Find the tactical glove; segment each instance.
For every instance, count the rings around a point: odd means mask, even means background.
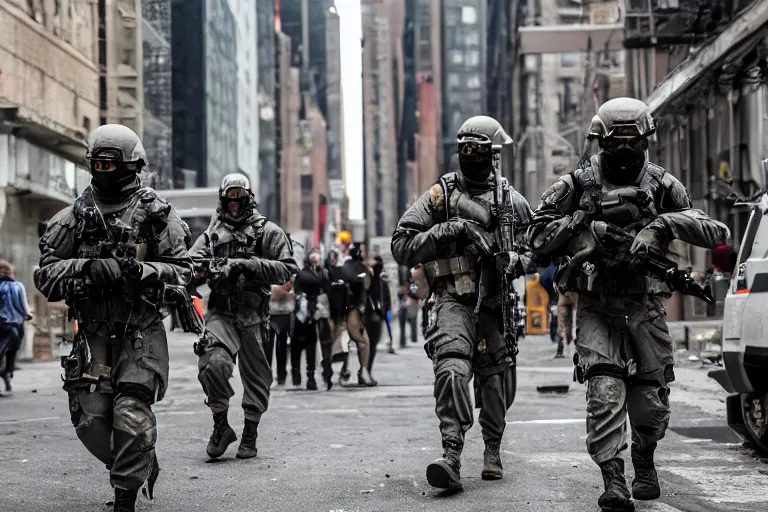
[[[517,277],[520,258],[517,252],[502,252],[495,255],[496,267],[497,271],[504,274],[513,274]]]
[[[108,258],[106,259],[96,259],[91,261],[88,266],[87,273],[93,283],[105,285],[111,284],[121,279],[123,274],[120,265],[116,259],[112,258]]]
[[[472,254],[477,257],[485,257],[493,255],[493,249],[494,239],[492,234],[487,232],[483,227],[476,223],[469,221],[465,221],[465,231],[467,236],[471,242],[467,249]]]
[[[241,273],[242,269],[242,265],[240,261],[236,259],[228,259],[221,267],[221,279],[228,279],[236,276]]]
[[[435,237],[438,241],[445,242],[449,242],[454,241],[465,234],[465,222],[459,221],[452,220],[438,224],[431,229],[435,231]]]
[[[640,231],[635,237],[630,249],[631,256],[641,256],[654,251],[665,251],[668,244],[668,238],[664,228],[653,223],[651,223]]]

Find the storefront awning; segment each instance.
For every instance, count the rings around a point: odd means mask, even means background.
[[[734,60],[744,52],[735,50],[754,44],[768,33],[768,1],[763,0],[756,2],[736,19],[719,35],[713,40],[700,48],[698,52],[679,66],[659,84],[646,101],[655,115],[664,109],[676,98],[697,82],[709,70],[729,59]]]
[[[519,27],[520,43],[520,53],[528,54],[563,53],[614,50],[623,50],[624,25],[620,24],[593,25],[581,24],[565,24],[563,25],[527,26]]]
[[[13,130],[14,135],[28,139],[52,151],[77,164],[86,165],[85,157],[87,145],[85,131],[68,127],[48,119],[23,106],[10,101],[5,98],[0,97],[0,130],[8,131]]]

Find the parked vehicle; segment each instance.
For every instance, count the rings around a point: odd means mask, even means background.
[[[755,451],[768,458],[768,217],[768,194],[764,194],[757,202],[748,204],[750,210],[749,219],[724,301],[724,318],[722,330],[722,341],[723,368],[711,371],[709,375],[720,383],[729,394],[726,402],[728,426],[751,444]]]

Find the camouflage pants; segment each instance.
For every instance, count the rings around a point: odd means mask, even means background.
[[[432,359],[435,376],[434,393],[436,404],[435,412],[439,420],[443,446],[459,452],[463,449],[465,433],[473,426],[472,400],[470,394],[470,382],[474,375],[475,406],[480,409],[479,418],[483,439],[487,441],[501,441],[506,425],[506,413],[514,401],[516,389],[516,371],[506,354],[498,312],[481,310],[479,320],[475,321],[473,314],[474,306],[460,303],[448,293],[440,296],[430,311],[426,335],[427,339],[425,348]]]
[[[593,460],[598,464],[616,457],[627,447],[627,413],[631,426],[633,445],[641,449],[664,438],[670,417],[668,382],[674,381],[672,340],[667,329],[664,309],[659,299],[651,296],[626,296],[594,297],[580,295],[577,317],[577,333],[576,342],[579,370],[587,378],[587,448]]]
[[[213,414],[228,411],[230,398],[235,394],[229,382],[234,370],[235,360],[239,357],[238,366],[244,390],[242,402],[245,419],[258,422],[268,407],[271,386],[273,378],[271,368],[263,347],[266,336],[266,325],[259,324],[244,326],[235,317],[213,312],[206,322],[206,330],[212,341],[198,361],[198,378],[207,397],[207,404]]]
[[[157,321],[142,332],[142,340],[130,335],[112,339],[104,333],[84,331],[93,363],[110,368],[110,378],[95,387],[76,392],[82,411],[75,429],[78,437],[86,448],[102,462],[110,467],[110,480],[113,487],[125,489],[139,489],[148,478],[156,458],[154,449],[157,438],[156,418],[151,409],[163,378],[167,378],[168,368],[168,348],[163,322]],[[164,368],[151,369],[150,360]]]

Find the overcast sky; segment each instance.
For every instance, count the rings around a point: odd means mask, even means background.
[[[341,63],[344,117],[344,161],[346,192],[349,197],[349,207],[348,218],[353,219],[363,219],[363,142],[362,119],[362,69],[360,41],[361,37],[361,21],[360,0],[335,0],[340,19],[341,31]]]

